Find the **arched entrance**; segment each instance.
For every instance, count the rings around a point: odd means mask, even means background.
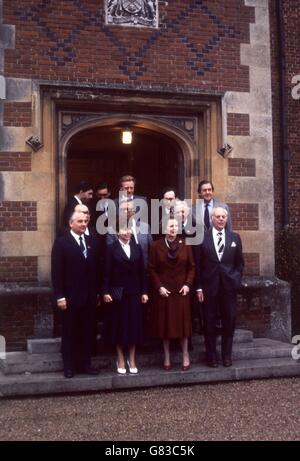
[[[205,145],[203,135],[204,117],[152,114],[114,113],[92,112],[61,110],[59,114],[58,174],[57,181],[58,190],[57,199],[57,222],[61,225],[61,217],[68,195],[74,193],[75,184],[82,180],[88,180],[95,186],[102,181],[108,182],[111,188],[113,198],[118,194],[120,176],[130,174],[137,178],[136,195],[145,195],[148,199],[155,198],[161,198],[163,189],[167,186],[176,188],[179,198],[195,198],[196,194],[195,185],[198,181],[201,161],[205,165],[206,154],[200,155],[202,145],[205,153]],[[133,133],[133,141],[131,145],[123,145],[121,141],[121,132],[125,125],[129,125]]]
[[[100,182],[107,182],[110,186],[114,197],[118,194],[119,179],[122,175],[130,174],[137,178],[136,193],[151,198],[160,198],[163,187],[170,186],[176,188],[179,196],[184,197],[184,164],[181,148],[175,140],[168,136],[150,129],[139,127],[133,127],[133,144],[122,144],[121,137],[121,127],[111,126],[100,126],[84,129],[75,134],[70,140],[68,144],[66,161],[67,183],[67,190],[68,194],[74,193],[76,185],[81,180],[87,180],[95,186]]]

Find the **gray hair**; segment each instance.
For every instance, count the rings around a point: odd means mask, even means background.
[[[227,218],[228,214],[228,211],[226,207],[224,206],[226,205],[220,204],[218,206],[214,207],[212,211],[212,215],[216,216],[215,215],[215,210],[220,209],[224,210]]]

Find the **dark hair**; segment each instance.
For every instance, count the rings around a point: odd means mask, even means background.
[[[93,185],[90,183],[86,181],[80,181],[76,188],[76,192],[81,192],[79,191],[85,192],[89,190],[93,190]]]
[[[214,187],[211,181],[209,180],[203,180],[199,182],[198,187],[198,193],[202,192],[201,191],[202,186],[206,184],[210,184],[212,188],[212,191],[214,191]]]
[[[104,189],[107,189],[108,191],[110,190],[108,184],[109,183],[103,182],[102,182],[98,184],[95,189],[96,191]]]
[[[162,191],[162,198],[165,194],[166,193],[172,191],[174,192],[176,198],[177,196],[177,192],[175,188],[173,187],[164,187]]]

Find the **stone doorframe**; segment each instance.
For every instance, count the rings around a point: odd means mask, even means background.
[[[66,169],[68,145],[72,137],[77,133],[86,129],[107,126],[117,126],[126,122],[134,127],[151,130],[165,135],[174,140],[180,148],[183,156],[184,188],[185,197],[195,199],[197,195],[197,187],[200,177],[212,178],[213,158],[218,156],[217,151],[222,142],[221,96],[215,96],[183,94],[155,94],[132,91],[101,90],[96,87],[60,87],[39,85],[39,91],[35,93],[36,97],[36,114],[40,113],[40,123],[36,123],[37,135],[44,149],[56,152],[53,165],[56,170],[56,216],[60,215],[65,203],[67,186],[66,181],[67,173]],[[47,140],[52,140],[49,145]]]

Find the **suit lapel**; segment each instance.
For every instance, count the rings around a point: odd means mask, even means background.
[[[212,254],[214,259],[218,262],[220,262],[214,243],[212,228],[212,226],[206,233],[207,243],[209,248],[210,254]]]
[[[67,236],[69,242],[77,253],[83,258],[85,259],[80,247],[75,239],[70,232]]]
[[[131,248],[130,257],[130,261],[136,259],[138,259],[138,246],[135,241],[132,241],[131,239],[130,244],[130,250]]]
[[[226,256],[229,251],[230,248],[233,241],[232,233],[228,231],[227,232],[225,228],[225,246],[223,254],[222,259]]]
[[[89,236],[85,236],[85,240],[87,253],[87,260],[90,257],[94,247],[93,245],[94,241],[94,239],[91,234]]]
[[[115,246],[116,250],[116,251],[119,257],[124,261],[128,262],[130,260],[127,256],[121,245],[121,244],[118,239]]]

